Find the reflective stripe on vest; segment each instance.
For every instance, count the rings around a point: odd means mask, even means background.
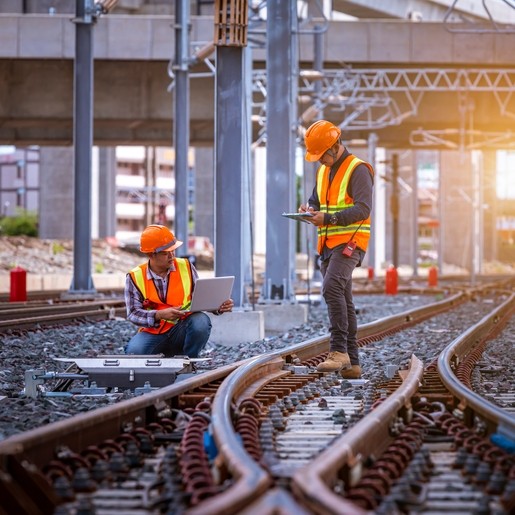
[[[171,306],[179,306],[183,310],[188,310],[191,305],[192,277],[191,272],[191,266],[189,260],[184,258],[175,258],[175,270],[169,273],[165,304],[159,297],[158,292],[152,279],[147,279],[147,263],[137,266],[129,272],[135,284],[142,295],[144,300],[148,299],[154,305],[153,309],[161,310]],[[178,322],[175,320],[160,320],[160,327],[150,328],[140,328],[139,331],[149,332],[155,334],[165,332]],[[169,286],[173,283],[173,287]]]
[[[348,187],[352,174],[358,165],[365,164],[373,175],[373,169],[369,164],[350,154],[346,157],[336,173],[330,185],[329,182],[330,168],[322,164],[318,170],[317,175],[317,191],[320,204],[320,211],[332,214],[354,206],[353,200],[348,193]],[[360,221],[347,226],[335,225],[327,225],[318,227],[318,253],[321,254],[325,243],[330,249],[347,242],[352,238],[361,249],[367,250],[370,233],[370,216],[366,220]]]

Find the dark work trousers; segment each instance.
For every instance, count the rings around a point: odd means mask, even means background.
[[[359,365],[359,360],[357,342],[357,319],[352,294],[352,273],[356,266],[361,263],[363,255],[362,251],[356,249],[351,257],[343,256],[340,248],[334,250],[328,258],[322,261],[320,267],[323,278],[322,289],[322,294],[327,305],[330,328],[330,346],[329,351],[336,351],[349,354],[351,365]]]

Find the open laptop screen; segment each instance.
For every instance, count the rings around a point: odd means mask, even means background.
[[[195,287],[193,293],[191,306],[189,311],[195,312],[198,311],[212,311],[217,310],[224,301],[230,298],[235,277],[233,276],[221,276],[223,277],[199,278],[195,281]]]

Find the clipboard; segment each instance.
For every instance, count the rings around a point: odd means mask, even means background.
[[[313,217],[313,214],[309,212],[304,212],[300,213],[296,212],[298,213],[282,213],[282,216],[288,218],[298,221],[306,223],[311,223],[308,219]]]

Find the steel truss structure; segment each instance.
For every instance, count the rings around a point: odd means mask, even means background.
[[[357,69],[348,68],[340,70],[301,71],[299,79],[299,101],[307,106],[299,117],[299,127],[307,125],[326,109],[342,113],[342,119],[338,126],[347,131],[360,130],[375,130],[391,126],[398,126],[406,119],[416,115],[424,94],[428,92],[454,92],[461,96],[471,93],[482,92],[492,93],[502,115],[515,119],[515,113],[507,109],[515,91],[515,69],[418,68],[404,69],[399,68]],[[253,72],[253,118],[262,126],[256,145],[265,140],[266,100],[267,78],[264,70],[258,70]],[[511,133],[494,133],[491,140],[483,137],[482,142],[508,142],[512,137]],[[431,139],[427,138],[422,141],[419,134],[413,137],[411,142],[414,146],[431,144]],[[434,144],[440,144],[445,134],[441,133],[439,137],[433,140]],[[460,116],[465,116],[464,112],[460,108]]]

